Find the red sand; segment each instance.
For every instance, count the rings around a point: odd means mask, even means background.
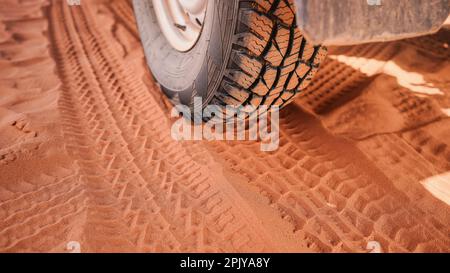
[[[436,35],[392,43],[333,48],[312,84],[295,103],[281,112],[281,147],[276,152],[263,153],[256,142],[176,142],[170,136],[170,105],[160,93],[145,65],[130,5],[127,1],[83,1],[81,7],[68,7],[65,1],[32,1],[4,0],[0,9],[0,224],[0,252],[67,252],[67,244],[72,241],[79,242],[82,252],[120,251],[259,252],[366,252],[369,241],[378,241],[383,252],[450,252],[450,246],[450,57],[450,31],[445,29]]]

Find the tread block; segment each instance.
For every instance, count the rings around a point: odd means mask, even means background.
[[[306,41],[300,30],[296,26],[294,0],[255,0],[248,2],[241,2],[238,14],[237,30],[234,35],[231,59],[228,64],[223,81],[229,81],[222,84],[214,101],[237,106],[279,105],[283,106],[292,101],[301,90],[307,87],[316,71],[326,55],[326,48],[313,45]],[[220,92],[227,92],[225,95]]]

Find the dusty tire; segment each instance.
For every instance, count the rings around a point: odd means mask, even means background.
[[[243,106],[251,105],[255,107],[262,105],[283,106],[292,101],[295,96],[307,86],[326,54],[324,47],[314,46],[306,41],[296,26],[293,0],[257,0],[253,1],[233,0],[209,0],[205,22],[201,36],[196,45],[189,52],[178,52],[169,45],[159,28],[151,1],[134,0],[134,8],[149,67],[164,91],[174,104],[182,104],[192,106],[194,96],[203,97],[203,106],[209,104]]]

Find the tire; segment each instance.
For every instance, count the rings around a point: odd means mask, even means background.
[[[233,0],[209,0],[202,33],[196,45],[189,52],[179,52],[171,47],[161,32],[158,25],[151,1],[133,0],[134,8],[144,49],[149,67],[164,92],[174,104],[181,104],[193,107],[194,97],[202,97],[203,107],[210,104],[218,105],[249,106],[258,107],[262,105],[283,107],[294,99],[298,93],[308,85],[326,54],[326,48],[319,46],[315,46],[307,42],[296,26],[294,0],[257,0],[253,1]]]

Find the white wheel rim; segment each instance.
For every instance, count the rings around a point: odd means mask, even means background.
[[[155,12],[162,32],[172,47],[179,51],[184,52],[188,51],[194,47],[200,36],[203,26],[205,18],[207,5],[208,0],[152,0]]]

